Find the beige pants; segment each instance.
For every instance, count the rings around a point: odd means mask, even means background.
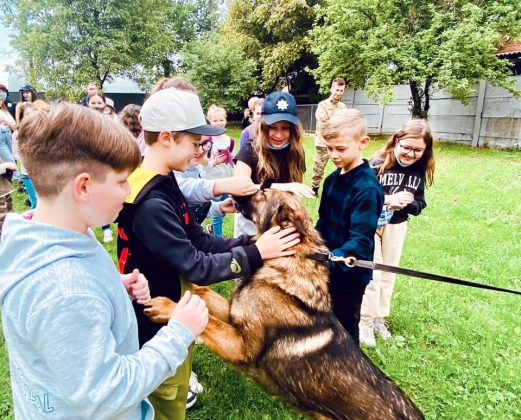
[[[314,188],[319,188],[324,173],[324,169],[326,165],[329,158],[326,147],[316,146],[315,149],[314,162],[312,178],[311,187]]]
[[[373,278],[367,286],[362,302],[361,311],[361,320],[366,323],[370,323],[375,319],[383,319],[390,315],[391,302],[396,274],[375,270],[373,273]],[[375,235],[375,244],[374,261],[388,265],[399,265],[401,255],[407,230],[407,222],[403,222],[398,224],[388,224],[381,228],[378,228]]]

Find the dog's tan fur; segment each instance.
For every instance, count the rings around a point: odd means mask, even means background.
[[[273,190],[264,190],[256,194],[243,203],[243,213],[255,222],[260,233],[276,225],[283,226],[294,225],[301,235],[301,243],[295,247],[296,252],[294,256],[269,260],[252,276],[243,278],[238,282],[229,302],[209,288],[195,286],[193,291],[204,299],[210,311],[210,321],[202,336],[204,344],[220,356],[254,378],[271,392],[283,398],[298,409],[316,418],[355,419],[372,419],[423,418],[422,414],[408,398],[395,386],[363,355],[333,314],[328,287],[328,269],[326,264],[307,258],[310,253],[323,253],[327,250],[299,199],[291,194]],[[155,322],[167,322],[175,304],[167,298],[155,298],[147,312]]]

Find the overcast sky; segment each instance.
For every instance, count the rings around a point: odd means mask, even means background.
[[[4,67],[9,64],[13,65],[16,57],[12,47],[9,46],[9,31],[6,31],[4,26],[4,30],[0,32],[0,83],[7,84],[8,75],[7,74]]]

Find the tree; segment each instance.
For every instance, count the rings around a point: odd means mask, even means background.
[[[246,99],[255,86],[253,75],[255,64],[251,59],[245,58],[242,52],[233,41],[226,42],[218,41],[216,36],[210,36],[194,41],[186,46],[183,56],[182,72],[197,87],[199,96],[204,107],[207,108],[210,104],[214,103],[223,107],[229,112],[241,109],[242,101]]]
[[[87,81],[94,80],[101,87],[116,76],[125,75],[145,85],[151,84],[160,76],[169,76],[176,71],[179,65],[179,54],[185,44],[194,39],[212,24],[217,24],[213,14],[215,8],[214,1],[191,0],[0,0],[0,8],[6,21],[17,30],[13,42],[19,52],[21,66],[32,84],[42,83],[49,94],[69,97],[77,95]]]
[[[55,93],[69,93],[89,80],[95,80],[102,88],[104,83],[132,66],[145,54],[151,41],[155,41],[161,33],[156,25],[161,21],[163,13],[161,6],[170,3],[166,0],[49,0],[45,1],[31,0],[17,1],[3,0],[1,4],[4,16],[17,31],[13,42],[20,54],[22,67],[32,83],[42,81],[48,90]],[[143,15],[148,17],[143,20],[136,18]]]
[[[304,71],[307,66],[316,64],[314,55],[309,51],[309,31],[312,27],[315,16],[314,8],[320,0],[287,0],[283,1],[261,0],[234,0],[231,5],[228,17],[223,26],[223,31],[226,38],[235,40],[246,56],[258,63],[258,69],[261,89],[269,92],[282,85],[287,85],[292,91],[295,86],[295,81]]]
[[[411,114],[416,117],[427,117],[430,107],[430,98],[435,89],[442,88],[466,103],[476,83],[485,79],[514,93],[519,94],[509,74],[509,63],[493,55],[499,46],[508,39],[521,34],[521,3],[508,0],[483,1],[443,0],[433,2],[429,0],[326,0],[326,4],[317,11],[317,24],[312,33],[313,40],[312,49],[318,56],[319,66],[311,71],[325,91],[333,77],[344,76],[352,88],[365,88],[371,96],[386,104],[393,99],[392,85],[402,83],[408,83],[411,91]]]

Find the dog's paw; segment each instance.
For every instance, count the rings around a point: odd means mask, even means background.
[[[170,299],[165,297],[159,296],[151,299],[146,303],[144,304],[145,308],[143,311],[146,316],[154,323],[166,324],[170,320],[173,311],[176,305],[176,303]]]

